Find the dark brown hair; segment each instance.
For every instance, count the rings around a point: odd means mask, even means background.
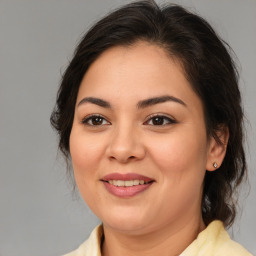
[[[140,41],[145,41],[159,46],[165,49],[168,54],[181,62],[186,76],[192,87],[203,102],[205,114],[205,120],[208,136],[212,136],[220,143],[217,134],[218,129],[224,126],[228,128],[230,135],[225,158],[219,169],[214,172],[206,172],[202,202],[202,213],[204,221],[207,224],[216,219],[222,220],[226,226],[231,225],[236,215],[236,204],[232,199],[235,191],[246,175],[246,161],[243,146],[243,113],[241,105],[241,98],[238,86],[238,72],[230,55],[232,51],[228,44],[219,38],[212,28],[205,20],[177,5],[166,5],[161,8],[153,1],[138,1],[124,6],[108,15],[95,24],[85,35],[76,49],[74,55],[63,76],[58,93],[56,105],[51,117],[51,124],[59,133],[59,148],[68,160],[70,156],[69,147],[69,141],[72,125],[76,100],[81,81],[88,68],[99,56],[103,52],[113,46],[128,46]]]

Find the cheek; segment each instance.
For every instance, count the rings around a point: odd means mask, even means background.
[[[72,129],[70,137],[70,151],[73,167],[75,179],[78,187],[81,193],[83,194],[87,188],[88,188],[96,182],[98,177],[96,171],[102,157],[103,147],[102,140],[95,140],[94,136],[85,135],[83,131],[79,131],[79,129]]]
[[[206,143],[204,140],[198,141],[197,136],[189,136],[182,133],[180,137],[178,134],[175,136],[171,136],[168,141],[168,138],[163,139],[162,142],[152,142],[151,146],[151,159],[153,159],[155,165],[159,171],[159,184],[161,184],[161,188],[159,190],[159,195],[164,198],[163,203],[170,202],[165,209],[167,216],[173,214],[182,214],[182,211],[190,211],[195,205],[200,206],[202,192],[202,188],[205,172],[206,158],[205,149]],[[176,208],[173,208],[174,204]]]
[[[78,169],[74,171],[79,171],[80,168],[87,168],[85,169],[91,168],[91,165],[96,163],[99,158],[101,154],[102,148],[102,143],[99,143],[100,140],[96,140],[91,136],[86,135],[86,136],[81,132],[79,130],[73,129],[70,135],[70,152],[72,160],[74,166],[78,167]]]
[[[200,141],[200,136],[195,136],[198,134],[194,133],[191,137],[189,132],[183,132],[185,133],[173,134],[168,138],[165,137],[160,140],[152,140],[149,149],[151,157],[160,170],[166,174],[164,175],[174,175],[181,176],[184,174],[189,174],[193,175],[196,173],[205,171],[206,159],[206,140],[202,139],[202,137]]]
[[[91,209],[95,209],[95,204],[94,197],[91,197],[93,193],[96,197],[97,191],[98,181],[99,177],[97,171],[103,151],[102,147],[102,140],[95,140],[94,136],[87,135],[85,136],[84,132],[76,128],[71,130],[70,139],[70,151],[73,167],[75,180],[80,193],[84,200]]]

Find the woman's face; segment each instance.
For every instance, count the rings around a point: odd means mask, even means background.
[[[202,102],[194,92],[186,79],[178,62],[167,56],[163,49],[147,43],[141,42],[131,47],[115,47],[106,51],[92,64],[82,80],[78,94],[72,130],[70,137],[70,149],[76,182],[82,196],[87,204],[105,225],[116,230],[141,234],[171,225],[177,228],[192,220],[201,220],[201,201],[204,177],[207,167],[212,166],[211,151],[211,142],[207,139]]]

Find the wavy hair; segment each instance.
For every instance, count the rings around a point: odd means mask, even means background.
[[[111,47],[132,45],[139,41],[145,41],[162,47],[170,57],[174,57],[180,61],[184,69],[184,73],[194,90],[202,101],[204,107],[206,128],[208,136],[212,136],[220,143],[216,132],[223,126],[227,127],[230,135],[224,160],[219,169],[214,172],[206,172],[202,200],[202,215],[206,225],[216,219],[223,221],[226,226],[232,225],[236,215],[236,204],[232,199],[239,185],[246,176],[246,160],[243,145],[243,111],[241,105],[241,98],[238,86],[238,73],[232,57],[232,48],[218,36],[210,25],[204,19],[180,6],[171,4],[160,7],[153,1],[137,1],[126,5],[114,11],[99,21],[84,35],[76,49],[73,58],[69,64],[62,78],[57,96],[56,105],[51,116],[51,124],[57,131],[59,135],[59,148],[68,160],[70,156],[69,147],[69,139],[73,122],[75,105],[80,83],[88,68],[102,53]]]

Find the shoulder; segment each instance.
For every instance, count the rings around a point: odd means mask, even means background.
[[[215,255],[236,256],[254,256],[251,253],[246,250],[243,246],[236,242],[230,239],[230,240],[225,243],[223,243],[221,247],[219,249],[220,253]]]
[[[101,256],[101,250],[100,248],[101,244],[101,240],[103,232],[103,230],[102,225],[99,225],[93,230],[88,239],[75,250],[67,254],[63,255],[64,256]]]
[[[209,224],[207,228],[199,234],[197,238],[180,256],[191,256],[195,255],[206,256],[254,256],[246,250],[246,249],[236,242],[232,240],[227,232],[224,227],[222,221],[214,221]]]

